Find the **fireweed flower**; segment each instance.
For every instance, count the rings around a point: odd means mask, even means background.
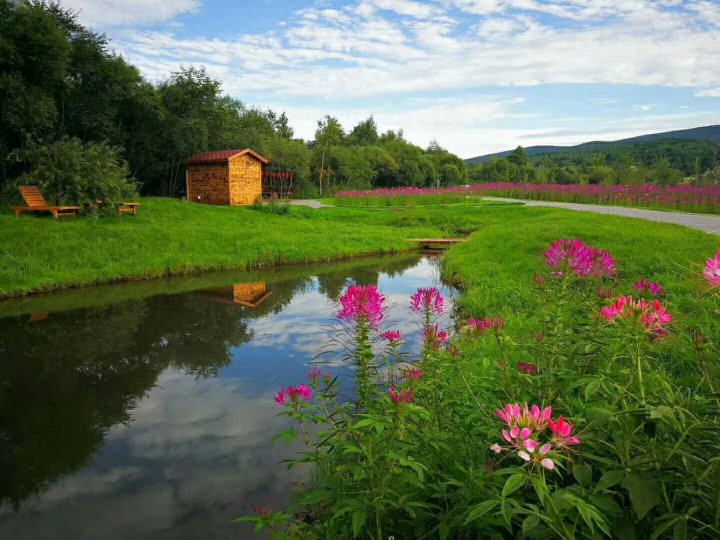
[[[395,344],[399,343],[401,339],[401,335],[400,331],[387,331],[380,334],[380,338],[390,343],[391,344]]]
[[[665,326],[670,323],[672,319],[672,315],[666,312],[666,308],[662,306],[658,300],[647,301],[644,299],[635,299],[631,296],[620,296],[609,306],[605,307],[600,310],[600,315],[610,322],[614,322],[618,319],[624,319],[637,318],[645,329],[649,332],[658,335],[663,335],[667,333]]]
[[[714,288],[720,285],[720,252],[717,252],[714,257],[707,259],[703,274],[710,287]]]
[[[634,289],[641,293],[645,293],[646,292],[653,296],[659,296],[663,294],[662,288],[659,284],[642,279],[642,280],[636,282],[633,286]]]
[[[392,384],[388,389],[388,396],[394,404],[407,403],[411,402],[413,392],[412,388],[404,388],[399,390],[395,388]]]
[[[420,313],[422,312],[431,314],[440,315],[443,313],[444,303],[444,299],[438,289],[434,287],[430,288],[419,288],[411,297],[411,311],[414,313]]]
[[[517,369],[522,372],[529,375],[533,375],[537,373],[537,368],[535,365],[527,363],[521,362],[520,361],[517,365]]]
[[[356,285],[350,285],[340,299],[341,308],[338,314],[338,318],[345,321],[355,321],[359,319],[364,319],[373,329],[377,329],[379,324],[384,319],[385,301],[385,297],[379,293],[376,287],[371,285],[364,286]]]
[[[425,341],[430,348],[435,349],[439,349],[443,343],[447,340],[448,335],[446,331],[440,330],[439,329],[437,324],[425,327],[424,332],[424,337]]]
[[[560,239],[551,243],[550,248],[544,253],[545,263],[551,270],[553,275],[562,276],[569,273],[577,277],[597,276],[595,277],[610,276],[615,273],[615,261],[607,251],[589,247],[580,240]]]

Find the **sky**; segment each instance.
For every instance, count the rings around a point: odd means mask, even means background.
[[[224,91],[250,106],[287,112],[296,136],[313,139],[318,119],[327,113],[338,118],[347,130],[372,114],[381,130],[403,129],[408,140],[425,148],[432,139],[464,158],[517,147],[544,144],[575,144],[592,140],[611,140],[648,133],[720,123],[720,0],[304,0],[61,0],[64,5],[78,12],[81,22],[111,38],[111,48],[132,63],[152,82],[160,82],[180,66],[204,65],[212,76],[222,81]]]

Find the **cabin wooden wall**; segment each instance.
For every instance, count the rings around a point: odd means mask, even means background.
[[[229,204],[234,205],[248,205],[252,204],[262,196],[262,166],[260,161],[253,157],[248,155],[242,155],[230,158],[228,162],[229,166],[230,200]]]
[[[225,163],[217,164],[197,165],[188,167],[188,190],[187,197],[188,201],[208,204],[225,205],[231,204],[230,197],[230,192],[228,184],[228,168]]]

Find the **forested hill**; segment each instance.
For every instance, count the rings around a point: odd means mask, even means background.
[[[573,146],[558,146],[546,145],[525,147],[525,151],[528,156],[536,156],[553,153],[574,154],[584,152],[595,152],[617,147],[639,143],[644,143],[662,141],[685,141],[690,140],[720,142],[720,125],[707,126],[673,131],[649,134],[613,141],[592,141]],[[473,157],[465,160],[466,164],[482,163],[493,158],[504,158],[511,154],[513,150],[506,151]]]

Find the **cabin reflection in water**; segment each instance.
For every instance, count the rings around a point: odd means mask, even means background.
[[[203,298],[213,301],[228,304],[234,304],[249,308],[256,308],[271,296],[272,292],[267,290],[264,282],[253,282],[236,284],[229,287],[223,287],[214,289],[207,291],[200,295]]]

